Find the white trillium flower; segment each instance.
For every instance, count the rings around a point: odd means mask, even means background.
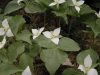
[[[44,29],[44,27],[43,27],[39,29],[32,29],[33,37],[33,39],[37,38],[42,32]]]
[[[4,36],[2,35],[9,37],[10,37],[14,36],[9,26],[7,19],[6,19],[2,22],[2,26],[4,27],[0,28],[0,36]]]
[[[0,49],[3,48],[6,43],[6,37],[5,35],[3,39],[1,43],[0,41]]]
[[[53,0],[55,1],[48,5],[51,6],[57,5],[58,8],[60,3],[61,4],[65,2],[65,0]]]
[[[73,4],[74,4],[75,8],[79,14],[80,11],[80,6],[84,4],[84,1],[82,0],[78,1],[74,0],[72,0]]]
[[[100,18],[100,10],[99,13],[95,13],[98,18]]]
[[[98,73],[96,69],[92,68],[92,60],[89,54],[87,57],[86,55],[86,58],[84,60],[84,65],[79,65],[78,69],[79,69],[88,75],[98,75]]]
[[[18,4],[24,0],[17,0],[17,2]]]
[[[22,73],[22,75],[32,75],[31,71],[30,70],[29,66],[27,66],[27,67]]]
[[[43,32],[43,33],[45,37],[50,39],[51,41],[57,45],[58,45],[60,36],[59,33],[60,35],[60,29],[62,28],[58,28],[53,31],[47,31]]]

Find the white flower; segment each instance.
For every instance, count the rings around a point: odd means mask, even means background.
[[[17,0],[17,2],[18,4],[24,0]]]
[[[44,27],[43,27],[39,29],[32,29],[33,37],[33,39],[37,38],[42,32],[44,29]]]
[[[98,18],[100,18],[100,10],[99,13],[95,13]]]
[[[65,2],[65,0],[53,0],[55,1],[48,5],[50,6],[54,6],[55,5],[59,6],[59,4],[61,4]]]
[[[86,55],[86,58],[84,60],[84,65],[79,65],[78,69],[79,69],[88,75],[98,75],[98,73],[96,69],[92,68],[92,60],[89,54],[87,57]]]
[[[0,41],[0,49],[3,48],[6,43],[6,37],[5,35],[3,39],[1,43]]]
[[[5,19],[4,21],[3,19],[2,26],[4,27],[0,28],[0,36],[4,36],[2,35],[9,37],[10,37],[14,36],[9,26],[7,19]]]
[[[59,41],[60,34],[59,36],[60,32],[60,28],[58,28],[53,31],[47,31],[43,32],[44,36],[48,38],[54,43],[57,45],[58,45]]]
[[[84,1],[82,0],[78,1],[74,0],[72,0],[73,4],[74,4],[75,8],[79,14],[80,11],[80,6],[84,4]]]
[[[27,66],[27,67],[22,73],[22,75],[32,75],[31,71],[30,70],[29,66]]]

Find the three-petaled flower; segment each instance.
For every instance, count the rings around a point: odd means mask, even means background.
[[[100,18],[100,10],[97,14],[97,12],[95,13],[98,18]]]
[[[2,41],[1,43],[0,41],[0,49],[3,48],[6,43],[6,36],[9,37],[10,37],[14,36],[9,26],[7,19],[3,20],[2,24],[2,28],[0,28],[0,36],[4,36],[4,37]]]
[[[39,29],[32,29],[33,37],[33,39],[37,38],[42,32],[44,29],[44,27],[43,27]]]
[[[31,71],[28,65],[27,67],[22,73],[22,75],[32,75]]]
[[[53,31],[47,31],[43,32],[43,33],[45,37],[50,39],[51,41],[57,45],[58,45],[60,36],[59,33],[60,35],[60,29],[62,28],[58,28]]]
[[[72,0],[73,4],[74,5],[77,12],[79,13],[80,11],[80,6],[84,4],[84,1],[82,0],[78,1],[74,0]]]
[[[59,8],[59,4],[61,4],[65,2],[65,0],[54,0],[54,2],[50,3],[49,6],[53,6],[57,5],[57,8]]]
[[[85,57],[84,61],[84,65],[79,65],[78,69],[79,69],[85,73],[85,74],[90,75],[98,75],[98,73],[96,69],[92,68],[92,60],[90,56],[91,55],[89,55]]]
[[[0,36],[4,36],[2,35],[9,37],[10,37],[14,36],[9,26],[7,19],[6,19],[4,20],[3,20],[2,24],[2,28],[0,28]]]

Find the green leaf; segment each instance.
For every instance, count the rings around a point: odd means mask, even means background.
[[[95,18],[97,17],[93,14],[88,14],[86,15],[81,16],[81,18],[80,18],[83,22],[84,23],[89,27],[91,28],[94,33],[95,37],[100,34],[100,23],[99,25],[100,20]]]
[[[14,33],[15,36],[21,27],[22,29],[22,27],[25,22],[24,18],[21,16],[17,16],[19,15],[13,17],[9,20],[9,24],[13,33]]]
[[[20,72],[23,70],[11,64],[1,64],[0,67],[0,75],[10,75],[15,73]]]
[[[100,19],[97,19],[96,21],[96,25],[94,29],[96,30],[95,35],[95,36],[100,35]]]
[[[24,7],[22,6],[17,4],[17,0],[12,0],[14,1],[10,1],[7,5],[4,12],[5,15],[9,14],[22,8]]]
[[[41,4],[41,3],[47,6],[49,6],[49,4],[53,1],[51,0],[34,0],[37,2]]]
[[[31,39],[30,38],[32,34],[27,30],[23,30],[22,32],[16,35],[16,39],[19,40],[25,41],[26,42],[30,44],[32,44]]]
[[[42,47],[49,48],[53,48],[57,47],[51,40],[42,35],[39,36],[39,37],[34,40]]]
[[[64,64],[64,62],[66,59],[67,58],[68,58],[67,54],[65,52],[55,49],[46,49],[48,50],[43,50],[40,55],[40,56],[42,60],[43,61],[44,61],[46,67],[50,74],[50,75],[54,75],[54,74],[60,66],[63,62]]]
[[[1,49],[0,52],[0,63],[3,62],[4,63],[8,62],[7,51],[6,49]]]
[[[89,6],[84,4],[84,5],[81,6],[80,15],[88,14],[93,13],[94,13],[96,12],[89,7]]]
[[[86,75],[84,73],[77,69],[71,68],[69,68],[65,70],[64,71],[62,75]]]
[[[41,13],[45,11],[46,10],[44,6],[37,3],[33,1],[28,1],[27,5],[26,3],[25,11],[28,13]]]
[[[96,63],[99,58],[98,54],[92,49],[88,49],[88,50],[83,51],[78,54],[77,57],[77,63],[83,65],[84,65],[84,60],[87,55],[90,55],[91,56],[93,65],[96,64]]]
[[[77,44],[79,43],[77,43],[73,40],[69,38],[64,37],[60,39],[59,45],[59,49],[66,51],[79,51],[80,49],[79,45]]]
[[[8,55],[9,59],[11,62],[15,61],[18,56],[23,53],[25,49],[25,45],[23,43],[19,42],[17,42],[13,43],[13,44],[9,46],[8,51]]]
[[[30,45],[28,49],[29,49],[29,54],[33,57],[37,56],[40,52],[41,50],[40,46],[36,43],[34,42],[33,41],[32,45]]]
[[[20,67],[24,69],[25,68],[28,66],[33,67],[33,59],[30,55],[29,57],[29,54],[25,53],[21,55],[19,61],[19,65],[22,66]]]
[[[53,11],[54,14],[59,17],[63,18],[66,23],[67,24],[68,24],[67,13],[66,12],[58,11]]]

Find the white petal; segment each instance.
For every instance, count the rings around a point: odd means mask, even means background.
[[[51,41],[57,45],[58,45],[59,41],[59,38],[52,38]]]
[[[76,6],[80,6],[85,3],[84,2],[84,1],[78,1],[76,4]]]
[[[58,28],[54,30],[52,34],[54,35],[52,36],[59,36],[61,28]]]
[[[43,32],[43,35],[48,38],[52,38],[52,36],[51,32],[47,31]]]
[[[83,65],[79,65],[78,69],[79,69],[85,73],[86,73],[85,68]]]
[[[90,69],[87,74],[88,75],[99,75],[96,69]]]
[[[0,36],[4,35],[5,33],[4,28],[0,28]]]
[[[100,10],[98,14],[97,12],[95,13],[98,18],[100,18]]]
[[[75,7],[75,8],[79,14],[80,11],[80,7],[76,6]]]
[[[33,36],[33,39],[35,39],[39,36]]]
[[[59,4],[66,2],[65,0],[59,0]]]
[[[43,27],[39,29],[39,36],[41,34],[44,29],[44,27]]]
[[[6,29],[10,28],[9,27],[9,25],[7,19],[5,19],[4,21],[3,19],[2,26]]]
[[[85,67],[86,67],[90,68],[92,65],[92,60],[89,54],[88,56],[86,56],[85,60],[84,58],[84,63]]]
[[[32,29],[33,36],[36,35],[34,36],[38,35],[38,32],[40,32],[36,29]]]
[[[30,70],[29,65],[22,73],[22,75],[32,75],[31,71]]]
[[[53,6],[57,4],[58,3],[54,2],[50,4],[49,5],[49,6]]]
[[[21,1],[24,1],[22,0],[17,0],[18,5]]]
[[[6,37],[5,35],[3,39],[1,43],[0,41],[0,49],[3,48],[6,43]]]
[[[11,30],[12,29],[8,29],[8,31],[6,33],[7,37],[11,37],[14,36]]]
[[[72,0],[73,4],[75,5],[76,4],[76,0]]]

